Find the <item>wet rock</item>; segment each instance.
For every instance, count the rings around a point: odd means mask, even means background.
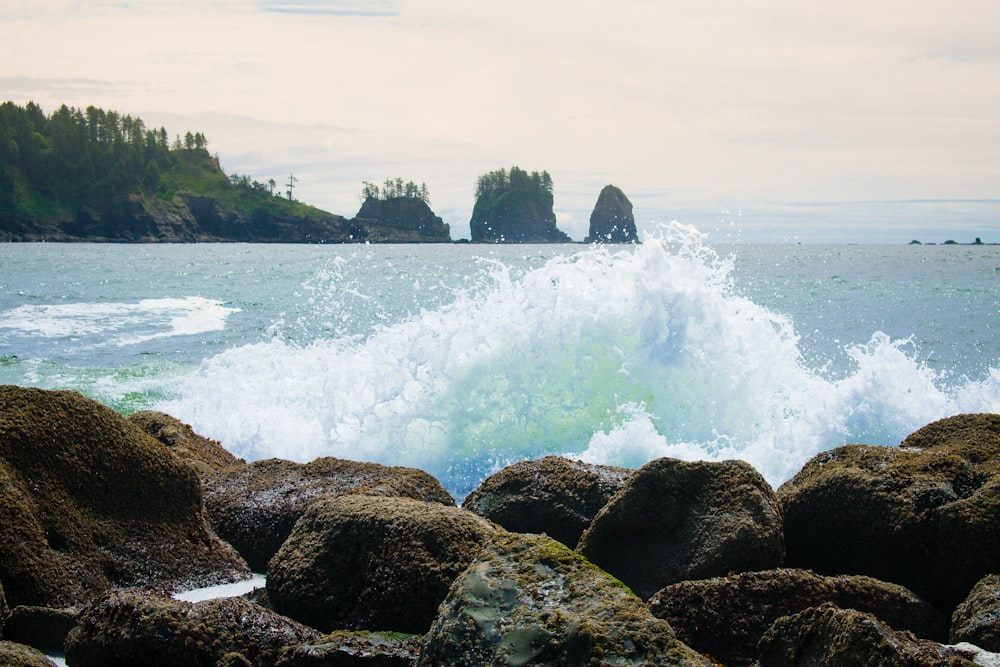
[[[413,667],[419,658],[421,637],[402,633],[359,631],[335,631],[313,642],[283,649],[277,663],[277,667]]]
[[[132,589],[112,591],[103,595],[84,611],[66,641],[66,661],[75,667],[106,667],[140,665],[151,667],[170,667],[174,665],[214,665],[227,656],[228,664],[241,664],[233,654],[238,654],[257,667],[274,666],[281,648],[317,640],[320,633],[238,597],[192,603],[175,600],[152,591]]]
[[[938,640],[945,639],[947,621],[938,611],[903,587],[867,577],[852,576],[824,577],[805,570],[777,569],[695,581],[680,582],[664,588],[649,600],[648,605],[654,615],[668,621],[681,641],[730,667],[749,666],[755,661],[757,643],[775,620],[824,603],[870,612],[895,628],[912,631],[920,637]]]
[[[61,652],[67,635],[77,620],[78,612],[75,608],[57,609],[22,605],[12,609],[4,624],[4,635],[6,639],[50,652]]]
[[[895,630],[870,614],[854,610],[843,610],[831,604],[807,609],[794,615],[779,618],[765,634],[758,645],[759,667],[855,667],[859,665],[877,665],[881,667],[916,667],[923,666],[958,667],[972,667],[976,664],[969,658],[971,654],[955,648],[942,646],[931,641],[917,639],[912,633]]]
[[[56,667],[54,663],[41,652],[35,648],[9,641],[0,641],[0,667]]]
[[[424,633],[435,618],[438,604],[443,600],[453,579],[468,565],[499,529],[492,523],[456,507],[405,498],[348,495],[322,499],[313,504],[297,522],[291,534],[270,563],[267,580],[268,597],[275,610],[323,631],[336,629],[387,630],[409,633]]]
[[[220,471],[233,466],[245,464],[244,460],[238,458],[223,448],[220,443],[195,433],[190,426],[171,416],[159,411],[140,411],[127,417],[128,421],[169,447],[179,457],[193,467],[201,477]]]
[[[647,599],[663,587],[679,581],[706,578],[737,572],[771,569],[781,565],[783,558],[782,520],[778,501],[771,487],[750,465],[740,461],[710,462],[686,462],[663,457],[639,468],[599,513],[580,539],[577,550],[593,562],[626,583],[643,599]]]
[[[594,209],[590,217],[589,235],[584,240],[588,243],[636,243],[638,239],[632,204],[621,189],[613,185],[607,185],[601,191]]]
[[[200,482],[193,469],[179,460],[169,449],[110,409],[75,392],[1,386],[0,391],[0,515],[0,577],[10,606],[24,605],[64,607],[88,601],[109,587],[145,585],[176,588],[233,581],[250,576],[245,562],[210,529],[203,509]]]
[[[291,532],[294,525],[310,505],[322,496],[355,494],[406,497],[454,506],[454,501],[437,480],[427,473],[413,468],[393,467],[326,457],[304,464],[278,459],[261,460],[212,475],[204,480],[205,504],[216,532],[237,550],[257,573],[265,571],[268,563]]]
[[[571,547],[575,546],[584,530],[588,527],[596,514],[622,486],[633,471],[623,468],[588,464],[556,456],[547,456],[541,459],[520,462],[506,467],[486,479],[463,502],[463,508],[489,519],[511,531],[526,533],[543,533]]]
[[[976,584],[966,599],[956,609],[951,618],[950,640],[952,643],[967,642],[993,652],[1000,652],[1000,575],[992,574],[984,577]]]
[[[667,623],[652,616],[640,600],[622,584],[555,540],[539,535],[505,534],[492,543],[453,583],[435,621],[424,640],[420,665],[478,666],[483,665],[615,665],[619,664],[668,665],[711,665],[709,661],[678,641]]]
[[[1000,516],[1000,475],[996,474],[1000,451],[995,416],[964,416],[938,422],[918,431],[903,443],[921,446],[885,447],[849,445],[818,454],[777,491],[784,508],[787,564],[829,574],[852,572],[900,583],[949,614],[982,576],[997,571],[1000,539],[996,516]],[[940,435],[961,435],[950,443]]]

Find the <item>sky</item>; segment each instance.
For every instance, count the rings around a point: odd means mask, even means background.
[[[296,199],[351,218],[359,210],[362,182],[400,178],[428,185],[433,211],[451,225],[452,238],[467,238],[477,176],[504,166],[551,173],[558,226],[576,241],[587,236],[590,214],[603,185],[615,184],[631,199],[640,231],[674,219],[693,225],[719,242],[940,242],[946,240],[1000,242],[1000,3],[995,0],[846,0],[818,4],[799,0],[505,0],[113,0],[0,0],[0,99],[38,103],[47,114],[62,104],[83,109],[91,105],[140,117],[151,127],[165,127],[171,136],[201,131],[226,171],[284,183],[294,174]]]

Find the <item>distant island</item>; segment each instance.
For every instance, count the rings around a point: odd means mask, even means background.
[[[169,136],[165,128],[148,128],[140,118],[90,106],[82,110],[63,105],[48,116],[32,101],[23,107],[8,101],[0,105],[0,243],[29,241],[171,243],[210,242],[289,243],[451,243],[450,227],[432,212],[427,185],[395,178],[378,185],[364,181],[359,212],[351,219],[297,201],[293,196],[297,179],[290,173],[286,183],[260,182],[245,174],[225,175],[218,156],[208,153],[208,139],[200,132]],[[553,183],[548,171],[527,171],[516,166],[490,171],[477,179],[475,206],[469,223],[472,243],[570,243],[571,238],[557,227],[553,204]],[[614,186],[604,188],[593,213],[588,242],[617,243],[637,242],[631,202]]]

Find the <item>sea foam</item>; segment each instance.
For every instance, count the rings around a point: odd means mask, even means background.
[[[713,460],[740,458],[754,465],[773,486],[791,477],[814,453],[850,442],[895,445],[910,432],[935,419],[965,411],[1000,411],[1000,373],[994,370],[985,381],[944,389],[936,374],[917,359],[909,343],[874,331],[869,342],[847,348],[854,368],[842,379],[829,379],[804,361],[793,321],[735,293],[731,280],[732,262],[711,250],[695,229],[674,223],[647,237],[639,247],[595,247],[551,260],[521,275],[495,260],[484,283],[456,291],[451,302],[362,335],[320,337],[308,344],[294,345],[280,338],[228,350],[208,360],[182,384],[177,397],[161,406],[248,460],[277,456],[300,461],[329,456],[419,467],[437,476],[459,501],[499,466],[555,453],[594,462],[635,467],[659,456]],[[329,319],[331,307],[318,292],[311,295],[317,312]],[[330,282],[330,295],[345,289]]]

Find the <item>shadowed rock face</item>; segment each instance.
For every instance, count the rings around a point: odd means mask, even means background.
[[[544,533],[570,547],[575,546],[584,530],[588,527],[596,514],[621,487],[633,471],[623,468],[593,465],[554,456],[547,456],[537,460],[520,462],[504,468],[482,482],[478,488],[465,499],[463,507],[500,525],[510,531],[528,533]]]
[[[439,217],[434,215],[428,204],[418,198],[410,197],[394,197],[387,199],[381,199],[369,197],[363,203],[354,220],[356,224],[364,223],[368,230],[368,236],[364,240],[375,242],[388,239],[398,243],[407,241],[420,243],[451,242],[450,227]]]
[[[679,638],[691,647],[720,661],[729,667],[750,666],[756,659],[758,642],[775,620],[824,603],[870,612],[894,628],[911,631],[921,638],[943,640],[946,633],[946,619],[930,605],[903,587],[862,576],[824,577],[806,570],[778,569],[702,580],[680,582],[662,589],[648,603],[653,614],[669,622]]]
[[[784,551],[780,505],[771,487],[751,466],[741,461],[709,462],[686,462],[663,457],[639,468],[599,513],[581,538],[576,550],[628,585],[644,600],[665,586],[683,580],[706,578],[736,572],[771,569],[782,565]]]
[[[952,616],[949,641],[953,643],[968,642],[992,652],[1000,652],[1000,575],[992,574],[986,576],[978,582],[969,595],[956,609]]]
[[[281,648],[319,639],[319,633],[241,598],[216,599],[195,603],[177,601],[147,590],[120,590],[107,593],[86,609],[66,640],[67,662],[77,667],[107,667],[141,665],[152,667],[168,667],[176,665],[215,665],[228,655],[228,664],[241,664],[232,661],[237,653],[250,664],[260,667],[274,666]]]
[[[860,665],[878,665],[882,667],[914,667],[920,665],[932,665],[944,667],[974,667],[975,663],[962,651],[925,640],[920,640],[907,632],[896,631],[870,614],[854,610],[844,610],[829,604],[807,609],[797,614],[777,619],[758,644],[759,664],[763,667],[853,667]]]
[[[267,581],[268,598],[278,612],[324,631],[335,629],[379,629],[410,633],[424,633],[430,625],[452,581],[500,530],[492,523],[459,508],[405,498],[348,495],[321,499],[309,507],[269,565]]]
[[[427,473],[413,468],[384,466],[377,464],[324,457],[305,464],[279,459],[257,461],[245,466],[233,467],[204,479],[205,505],[216,531],[239,551],[254,571],[263,572],[294,527],[295,523],[310,506],[322,497],[357,494],[361,495],[406,497],[454,506],[454,501],[437,480]]]
[[[478,666],[483,665],[616,665],[620,664],[708,666],[712,664],[676,639],[668,623],[653,617],[638,598],[619,582],[555,540],[536,535],[507,534],[499,537],[454,581],[434,623],[425,638],[420,665]]]
[[[602,190],[590,218],[589,233],[585,241],[591,243],[636,243],[638,239],[633,210],[633,205],[620,189],[612,185],[607,185]]]
[[[4,386],[0,388],[0,514],[0,577],[9,605],[64,607],[87,601],[109,587],[144,585],[172,588],[238,580],[250,576],[245,562],[210,530],[202,507],[200,482],[194,470],[161,444],[108,408],[77,393]]]
[[[788,564],[828,574],[851,573],[864,574],[906,586],[948,615],[982,576],[997,571],[1000,536],[995,518],[1000,515],[1000,415],[961,415],[928,425],[907,438],[901,447],[846,446],[818,454],[794,477],[778,489],[784,512]]]

